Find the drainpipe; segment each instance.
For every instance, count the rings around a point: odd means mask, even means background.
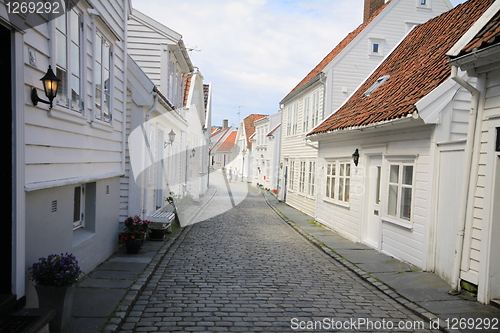
[[[326,76],[324,72],[321,72],[320,75],[319,79],[323,86],[323,90],[322,113],[322,117],[321,121],[323,121],[325,118],[325,105],[326,87],[326,82],[324,81],[325,77]]]
[[[459,227],[456,238],[454,264],[452,274],[452,289],[449,293],[457,293],[459,290],[459,283],[461,264],[463,252],[465,227],[466,226],[468,207],[468,200],[472,185],[471,181],[473,158],[475,139],[476,128],[478,120],[479,97],[480,91],[458,76],[458,68],[456,65],[452,65],[451,78],[461,86],[469,91],[472,95],[467,137],[465,152],[465,170],[464,181],[460,203],[459,222]]]
[[[148,154],[152,164],[154,162],[154,158],[152,155],[145,125],[149,126],[148,122],[150,118],[151,113],[157,108],[158,99],[158,95],[155,87],[152,93],[154,100],[153,105],[146,113],[144,122],[141,126],[146,145],[146,150],[144,158],[146,159]],[[147,214],[147,208],[148,186],[147,182],[149,177],[149,171],[147,167],[143,175],[143,184],[144,188],[143,191],[143,203],[142,218],[145,219]]]

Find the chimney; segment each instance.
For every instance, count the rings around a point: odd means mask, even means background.
[[[222,123],[222,128],[224,129],[228,128],[228,119],[224,119]]]
[[[367,22],[378,9],[384,5],[385,1],[386,0],[364,0],[364,14],[363,23]]]

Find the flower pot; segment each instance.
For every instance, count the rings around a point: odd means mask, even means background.
[[[158,227],[160,228],[150,228],[149,237],[150,240],[164,240],[165,234],[167,229],[166,227],[164,228]]]
[[[143,243],[143,239],[129,239],[125,241],[125,244],[126,250],[128,254],[137,254],[141,248]]]
[[[56,315],[50,322],[49,327],[51,333],[58,332],[56,333],[62,332],[70,326],[74,292],[75,291],[74,287],[59,287],[51,286],[35,285],[36,290],[39,302],[39,308],[56,309]]]

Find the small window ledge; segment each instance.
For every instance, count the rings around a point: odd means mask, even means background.
[[[69,122],[83,126],[87,124],[88,122],[87,118],[81,113],[76,111],[71,110],[55,105],[53,108],[48,110],[48,116],[52,118],[61,120]]]
[[[73,241],[72,243],[73,247],[74,247],[83,242],[93,237],[94,233],[84,228],[78,228],[73,231]]]
[[[98,120],[93,120],[90,124],[91,127],[96,129],[99,130],[107,132],[113,132],[114,128],[113,127],[110,123]]]
[[[413,231],[413,226],[411,222],[399,220],[394,218],[388,217],[383,217],[382,220],[384,222],[392,224],[405,229],[410,230],[408,231]]]
[[[327,203],[335,205],[341,207],[345,208],[350,209],[350,203],[346,202],[345,202],[334,200],[327,198],[323,198],[323,201]]]

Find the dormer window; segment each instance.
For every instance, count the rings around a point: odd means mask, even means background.
[[[366,92],[365,90],[364,96],[367,97],[369,96],[379,87],[390,77],[390,75],[386,75],[377,79],[377,80]]]
[[[420,5],[424,6],[428,3],[425,3],[428,1],[424,0],[420,0]]]

